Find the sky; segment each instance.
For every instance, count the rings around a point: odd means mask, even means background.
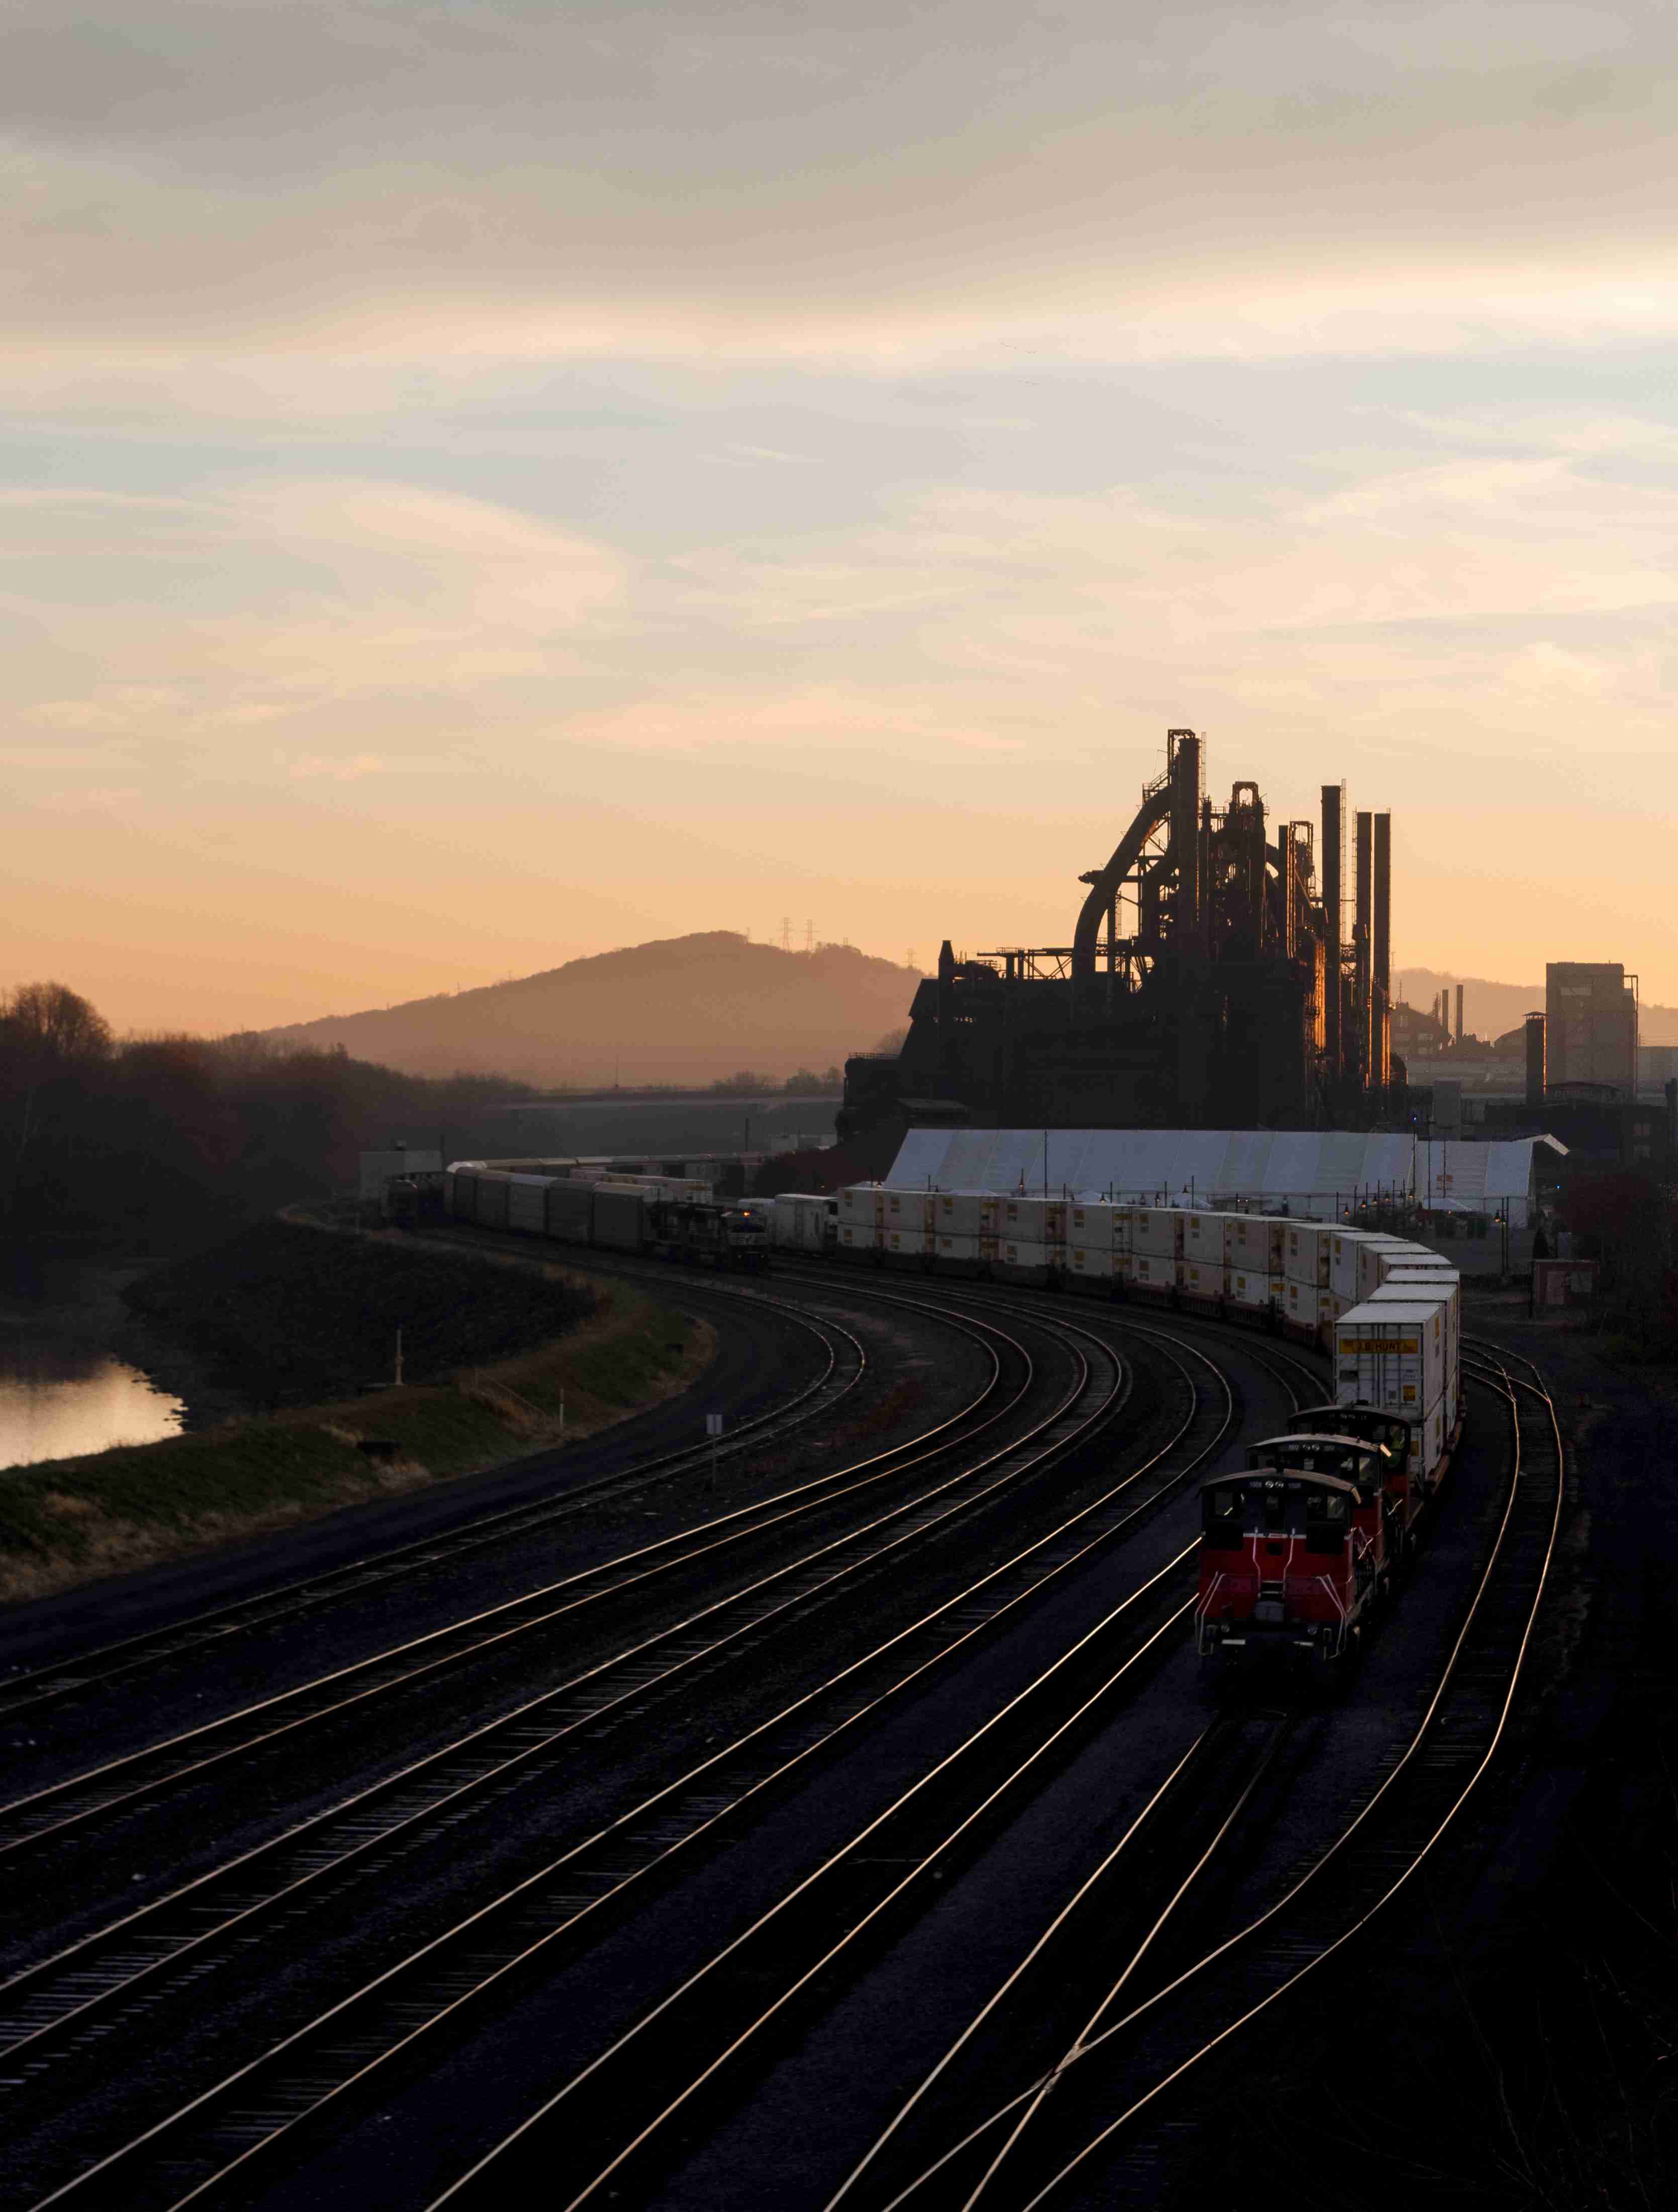
[[[848,940],[893,957],[1069,941],[1084,871],[1106,860],[1177,724],[1207,734],[1210,790],[1255,778],[1278,816],[1315,815],[1324,780],[1393,815],[1394,963],[1528,981],[1551,958],[1623,959],[1649,1000],[1678,1001],[1673,871],[1678,490],[1678,15],[1663,4],[1129,4],[1104,0],[778,0],[759,6],[408,0],[11,0],[0,42],[0,775],[15,832],[0,888],[0,984],[51,975],[88,994],[119,1028],[230,1030],[403,1000],[690,928]]]

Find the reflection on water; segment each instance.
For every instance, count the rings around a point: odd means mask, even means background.
[[[101,1284],[13,1267],[0,1289],[0,1468],[102,1450],[114,1444],[148,1442],[178,1432],[184,1407],[181,1400],[154,1388],[140,1371],[113,1356],[101,1340],[100,1322],[109,1318],[110,1293]]]

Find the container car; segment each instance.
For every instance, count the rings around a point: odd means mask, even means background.
[[[570,1245],[647,1255],[676,1261],[754,1271],[767,1265],[771,1249],[769,1206],[750,1201],[730,1203],[651,1189],[660,1179],[645,1178],[645,1184],[540,1176],[493,1169],[479,1162],[452,1164],[445,1176],[447,1214],[455,1219],[530,1234]]]

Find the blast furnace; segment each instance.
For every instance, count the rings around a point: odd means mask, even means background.
[[[1008,1127],[1306,1127],[1363,1125],[1390,1109],[1390,816],[1361,812],[1348,824],[1343,785],[1324,785],[1320,869],[1315,825],[1306,819],[1270,824],[1257,783],[1236,781],[1225,807],[1207,798],[1202,739],[1192,729],[1169,731],[1166,763],[1106,865],[1081,877],[1087,889],[1069,946],[1008,948],[961,957],[944,941],[936,976],[919,984],[901,1053],[849,1060],[839,1133],[854,1136],[891,1117]],[[1354,830],[1356,878],[1348,901],[1345,843]]]

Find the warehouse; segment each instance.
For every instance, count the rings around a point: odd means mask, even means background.
[[[1433,1212],[1505,1214],[1511,1228],[1523,1229],[1535,1215],[1540,1159],[1563,1157],[1566,1148],[1548,1135],[1490,1143],[1420,1139],[1399,1134],[1194,1130],[927,1129],[909,1132],[885,1181],[900,1188],[1102,1195],[1157,1204],[1216,1206],[1330,1219],[1360,1205],[1411,1203]]]

